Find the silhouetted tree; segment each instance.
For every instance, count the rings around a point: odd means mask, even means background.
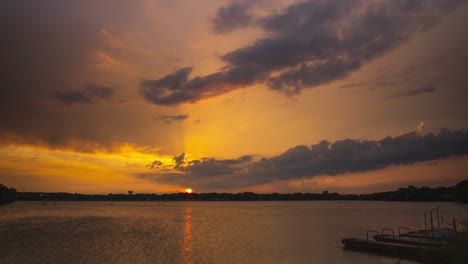
[[[4,184],[0,184],[0,205],[11,203],[15,201],[16,199],[16,189],[12,188],[7,188],[9,187],[2,185]]]
[[[466,203],[468,203],[468,180],[465,180],[455,185],[455,191],[456,199],[461,202]]]

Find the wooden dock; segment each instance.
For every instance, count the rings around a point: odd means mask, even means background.
[[[433,247],[396,243],[379,241],[362,239],[352,238],[346,238],[342,240],[345,249],[354,250],[389,256],[409,259],[416,260],[420,259],[423,256],[427,256],[436,255],[440,249]]]
[[[403,236],[381,235],[376,235],[372,238],[377,241],[383,242],[398,243],[402,244],[411,245],[430,247],[440,248],[441,247],[447,245],[447,242],[445,240],[428,238],[426,237],[415,237]]]
[[[429,239],[442,241],[455,236],[456,232],[452,229],[446,229],[448,228],[440,229],[436,229],[438,228],[431,230],[423,230],[413,231],[403,234],[401,234],[402,237],[417,238]]]
[[[373,254],[385,255],[402,259],[408,259],[420,261],[429,259],[436,260],[434,263],[439,263],[438,260],[442,261],[443,250],[446,249],[449,243],[458,237],[464,237],[468,235],[457,231],[457,227],[455,219],[453,219],[453,227],[444,227],[440,225],[443,223],[443,217],[439,215],[439,207],[424,213],[424,229],[413,231],[407,227],[399,227],[396,232],[392,229],[383,227],[380,231],[372,230],[366,230],[366,239],[350,238],[341,239],[344,245],[344,249],[361,251]],[[372,237],[369,235],[376,234]],[[406,231],[404,234],[402,231]]]

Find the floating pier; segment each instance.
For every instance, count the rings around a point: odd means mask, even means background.
[[[368,252],[375,254],[385,255],[387,256],[403,258],[415,260],[419,259],[422,255],[436,255],[440,249],[440,248],[416,245],[397,243],[379,241],[362,239],[352,238],[348,238],[341,240],[346,249],[353,250]]]
[[[432,247],[438,248],[447,245],[447,242],[443,240],[434,239],[423,237],[412,237],[400,236],[396,237],[388,235],[376,235],[372,238],[377,241],[384,242],[397,243],[402,244],[419,246]]]
[[[345,249],[361,251],[373,254],[385,255],[402,259],[419,260],[425,257],[437,258],[441,256],[442,249],[448,245],[448,241],[462,234],[457,234],[456,222],[453,218],[453,228],[449,227],[440,227],[443,222],[443,218],[439,214],[438,207],[424,214],[425,225],[425,229],[413,231],[406,227],[400,227],[396,236],[394,229],[384,228],[379,232],[374,230],[367,230],[366,235],[366,239],[350,238],[341,239]],[[428,229],[428,223],[430,223],[430,229]],[[427,220],[427,216],[430,216],[429,221]],[[370,234],[375,236],[370,238]]]

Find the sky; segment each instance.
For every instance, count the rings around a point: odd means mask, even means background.
[[[8,0],[0,2],[0,182],[21,191],[99,193],[124,193],[131,189],[136,193],[170,193],[192,188],[194,192],[316,192],[365,193],[392,190],[405,186],[449,186],[468,178],[468,75],[468,36],[464,27],[468,24],[468,1],[456,0],[223,0],[136,0],[60,1]]]

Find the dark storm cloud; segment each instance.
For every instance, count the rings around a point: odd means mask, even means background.
[[[253,21],[253,15],[249,13],[249,2],[235,2],[225,7],[219,8],[215,17],[212,21],[213,31],[218,34],[230,32],[238,28],[248,27]]]
[[[198,189],[244,187],[273,182],[279,180],[300,179],[304,177],[310,177],[322,175],[335,175],[353,172],[362,172],[382,169],[394,165],[410,165],[418,162],[433,161],[443,158],[468,155],[468,131],[462,130],[450,131],[446,129],[442,129],[439,134],[432,134],[422,135],[416,132],[412,132],[395,137],[387,137],[378,141],[372,140],[359,140],[347,139],[334,142],[323,141],[310,147],[304,145],[296,146],[277,156],[254,161],[250,155],[234,160],[219,160],[211,158],[182,163],[181,161],[175,168],[180,173],[165,174],[161,175],[153,174],[141,174],[136,177],[167,183],[192,186]]]
[[[421,135],[417,132],[413,132],[396,137],[387,137],[379,141],[355,140],[347,139],[334,142],[323,141],[310,147],[304,146],[297,146],[276,157],[262,161],[251,168],[251,173],[267,178],[276,173],[276,178],[281,179],[297,178],[309,176],[324,175],[335,175],[350,172],[360,172],[381,169],[393,165],[406,165],[424,161],[429,161],[452,156],[460,156],[468,154],[468,131],[461,130],[457,131],[450,131],[444,128],[438,135],[433,134]]]
[[[175,121],[181,121],[186,120],[189,116],[185,114],[183,115],[166,115],[160,116],[154,119],[156,120],[160,120],[167,124],[169,124]]]
[[[290,5],[284,11],[259,19],[258,23],[269,36],[256,41],[253,45],[241,48],[225,54],[220,58],[227,64],[221,70],[205,76],[199,76],[188,79],[192,68],[184,68],[157,80],[144,80],[141,84],[141,92],[147,101],[160,105],[172,105],[196,101],[215,96],[246,86],[266,82],[270,88],[288,95],[297,94],[303,89],[313,87],[339,79],[344,78],[370,60],[403,43],[417,32],[423,32],[437,25],[443,17],[456,8],[463,1],[453,0],[448,1],[424,0],[365,1],[330,0],[332,1],[309,1]],[[217,12],[226,15],[233,13],[232,18],[249,12],[244,8],[239,7],[233,11],[228,11],[236,4],[232,4]],[[219,23],[229,29],[237,27],[244,20],[240,19],[233,22]]]
[[[423,86],[416,89],[414,89],[404,92],[398,94],[393,97],[408,97],[417,96],[422,94],[433,93],[437,90],[436,89],[435,87],[431,85],[426,85],[428,86]]]

